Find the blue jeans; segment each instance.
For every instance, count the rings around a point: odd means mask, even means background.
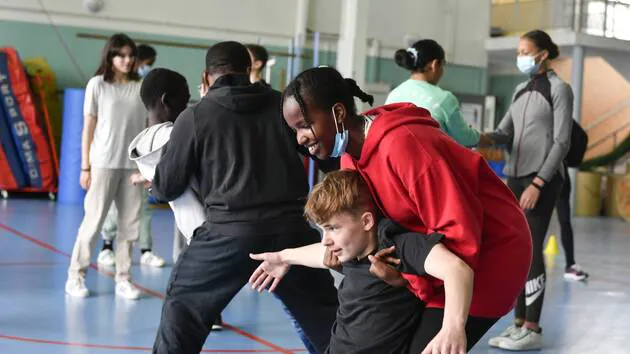
[[[293,326],[297,333],[299,337],[305,346],[309,354],[318,354],[313,344],[308,338],[306,334],[300,325],[294,317],[288,308],[283,304],[283,309],[291,321]],[[281,299],[274,293],[273,293],[276,298]]]

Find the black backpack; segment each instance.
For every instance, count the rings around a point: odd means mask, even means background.
[[[588,136],[584,129],[580,125],[579,123],[574,120],[572,126],[570,148],[565,158],[565,162],[568,167],[577,168],[581,165],[588,145]]]
[[[567,166],[567,167],[576,168],[580,167],[585,155],[587,149],[588,143],[588,136],[585,130],[581,126],[578,122],[573,119],[572,129],[570,139],[570,148],[564,160]],[[552,113],[554,109],[553,104],[553,100],[550,99],[549,101],[551,105]]]

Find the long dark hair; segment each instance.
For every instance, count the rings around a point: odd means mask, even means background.
[[[113,57],[119,55],[123,47],[128,46],[131,48],[131,53],[135,60],[137,60],[137,48],[135,42],[130,37],[122,33],[111,35],[102,52],[101,62],[94,76],[103,75],[105,81],[111,83],[114,79]],[[126,75],[129,80],[137,81],[140,80],[138,73],[133,69]]]
[[[351,79],[344,79],[340,73],[335,69],[330,67],[319,67],[306,70],[299,74],[286,88],[283,94],[282,101],[290,97],[294,97],[298,104],[304,119],[308,121],[306,106],[302,97],[308,97],[311,102],[320,109],[329,112],[335,103],[341,102],[349,113],[356,114],[356,108],[354,97],[359,98],[362,102],[366,102],[372,105],[374,100],[373,96],[366,93]]]
[[[552,60],[557,58],[559,55],[559,49],[558,47],[547,33],[541,30],[532,30],[522,35],[522,38],[525,38],[529,40],[540,50],[547,50],[549,54],[548,58]]]
[[[416,42],[409,48],[397,50],[394,57],[396,64],[402,67],[413,72],[423,72],[426,65],[434,60],[438,60],[442,64],[445,58],[445,51],[436,41],[429,39],[424,39]]]

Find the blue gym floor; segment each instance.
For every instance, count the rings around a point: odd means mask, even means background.
[[[143,299],[136,301],[121,300],[115,297],[112,273],[91,268],[86,282],[93,295],[85,300],[66,297],[64,291],[69,256],[82,215],[81,206],[69,206],[41,200],[9,199],[0,203],[0,354],[25,353],[121,353],[150,352],[160,316],[161,302],[171,268],[154,269],[136,265],[133,270],[134,282],[146,293]],[[548,284],[542,321],[545,348],[541,353],[630,353],[630,259],[630,224],[617,219],[585,219],[575,218],[577,260],[591,275],[590,283],[569,283],[562,280],[563,252],[548,262]],[[222,314],[227,326],[223,332],[212,332],[205,345],[204,352],[215,353],[305,353],[303,347],[277,300],[268,294],[258,294],[245,287]],[[153,218],[154,252],[171,261],[173,220],[170,211],[157,209]],[[512,316],[507,316],[473,349],[472,353],[501,353],[488,347],[486,338],[498,334],[509,322]],[[140,251],[134,250],[134,257],[137,264]],[[558,229],[553,223],[550,232]]]

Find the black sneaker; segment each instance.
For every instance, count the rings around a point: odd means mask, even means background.
[[[212,331],[218,331],[223,330],[222,316],[220,314],[219,317],[216,319],[211,328]]]

